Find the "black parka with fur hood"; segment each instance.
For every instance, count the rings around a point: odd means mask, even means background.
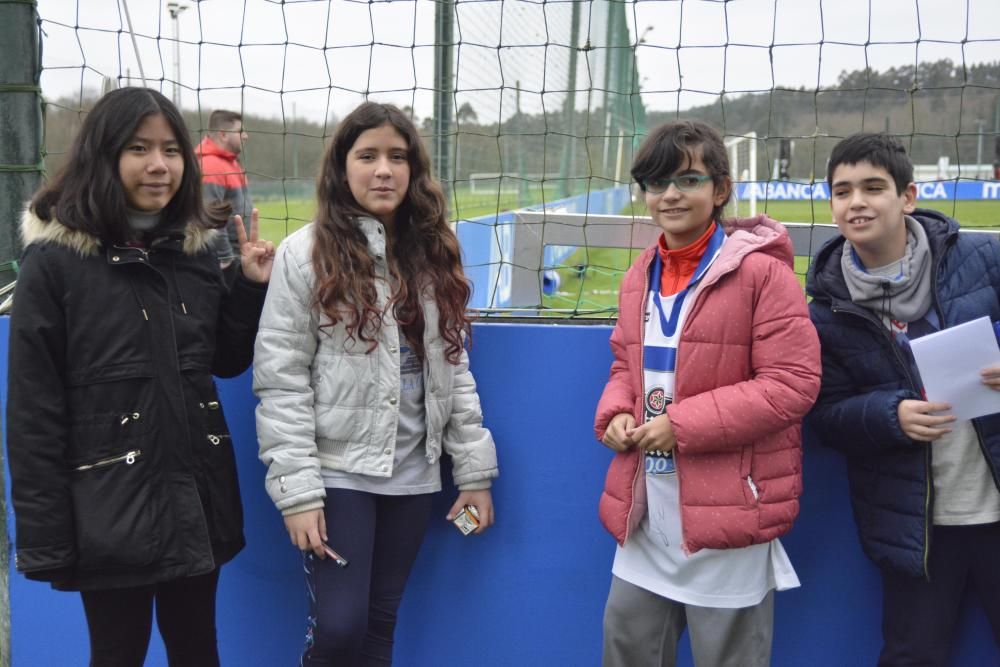
[[[60,590],[90,590],[142,585],[208,572],[234,557],[244,545],[242,514],[233,447],[212,376],[233,377],[248,368],[266,287],[241,278],[227,292],[212,249],[212,232],[192,225],[153,241],[147,249],[103,245],[97,238],[27,213],[21,227],[24,246],[10,327],[7,439],[16,525],[16,567],[29,578],[47,581]]]

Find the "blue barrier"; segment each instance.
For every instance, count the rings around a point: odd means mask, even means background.
[[[455,494],[450,487],[437,499],[433,521],[401,609],[395,664],[400,667],[600,665],[601,615],[609,581],[614,542],[597,523],[596,507],[610,453],[596,442],[591,431],[592,415],[610,365],[609,327],[477,324],[471,356],[487,421],[498,443],[502,475],[494,487],[498,524],[482,537],[464,538],[443,518]],[[880,595],[876,570],[861,553],[848,504],[843,460],[837,454],[806,444],[802,512],[792,532],[783,541],[804,586],[776,595],[773,664],[778,667],[874,665],[879,646]],[[221,396],[233,433],[246,512],[247,549],[223,569],[217,608],[222,665],[293,665],[303,642],[306,606],[300,559],[288,542],[280,517],[263,490],[263,469],[256,457],[249,375],[220,383]],[[11,571],[13,667],[86,664],[86,631],[78,595],[54,592]],[[1000,656],[980,609],[966,606],[951,664],[958,666],[1000,664]],[[0,318],[0,377],[6,377],[8,319]],[[148,667],[166,665],[161,643],[154,637]],[[679,664],[691,665],[690,653],[684,647]],[[0,383],[0,401],[6,404],[6,383]]]
[[[826,182],[761,181],[763,182],[741,182],[736,184],[735,197],[740,200],[749,200],[753,194],[758,200],[791,201],[830,200],[829,189]],[[1000,200],[1000,181],[964,180],[924,181],[917,183],[918,200]]]

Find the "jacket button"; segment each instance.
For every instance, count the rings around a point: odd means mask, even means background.
[[[389,403],[392,405],[396,405],[397,401],[396,397],[392,397],[389,399]]]
[[[381,467],[381,471],[385,472],[388,471],[388,466],[384,465],[382,466]]]
[[[111,257],[113,262],[117,262],[120,260],[119,256],[115,255]]]
[[[280,488],[281,492],[283,493],[287,493],[287,487],[283,485]]]
[[[389,455],[393,452],[392,451],[391,448],[387,448],[384,450],[384,454]]]
[[[281,485],[285,484],[286,480],[286,477],[284,476],[280,476],[279,479],[279,483],[283,484]]]

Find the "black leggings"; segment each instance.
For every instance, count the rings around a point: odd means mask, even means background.
[[[329,545],[349,561],[348,567],[340,568],[329,559],[317,559],[308,551],[304,556],[310,610],[305,649],[301,663],[302,667],[380,665],[391,665],[396,615],[405,585],[428,525],[433,496],[429,494],[406,496],[389,496],[342,489],[327,489],[325,513]]]
[[[219,667],[216,636],[215,605],[219,569],[208,574],[169,581],[147,586],[81,592],[87,622],[91,647],[90,667],[142,667],[149,644],[155,602],[157,624],[164,642],[170,667]]]

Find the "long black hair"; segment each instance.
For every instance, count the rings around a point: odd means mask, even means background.
[[[190,136],[180,113],[170,100],[153,90],[135,86],[111,91],[102,97],[87,115],[79,132],[72,143],[66,163],[53,179],[36,193],[30,205],[31,210],[44,222],[56,220],[66,227],[89,234],[106,243],[125,243],[131,235],[126,213],[127,197],[119,174],[119,161],[121,154],[145,118],[153,113],[162,115],[175,135],[184,161],[184,171],[179,189],[163,210],[161,224],[176,225],[187,223],[212,229],[224,225],[228,218],[228,211],[222,206],[207,212],[203,206],[200,173]]]

